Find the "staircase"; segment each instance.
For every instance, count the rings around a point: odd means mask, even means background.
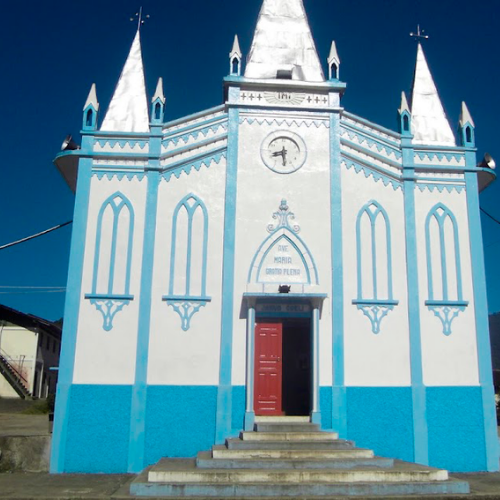
[[[288,417],[279,422],[265,421],[256,423],[254,432],[242,432],[239,439],[227,439],[225,445],[213,447],[211,451],[200,452],[196,459],[164,459],[138,476],[131,485],[130,494],[138,496],[177,498],[216,498],[220,499],[267,498],[304,498],[311,499],[341,496],[384,496],[463,494],[469,492],[468,482],[448,478],[448,471],[376,456],[371,450],[355,447],[353,442],[338,438],[336,433],[320,431],[317,425],[300,421],[300,417]]]
[[[0,374],[4,376],[7,381],[21,398],[24,399],[31,396],[31,394],[27,387],[28,382],[15,368],[9,361],[7,356],[0,352]]]

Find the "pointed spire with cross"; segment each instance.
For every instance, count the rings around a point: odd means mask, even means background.
[[[130,18],[130,21],[134,21],[137,17],[137,23],[138,21],[137,27],[138,32],[143,24],[145,23],[145,19],[149,19],[150,15],[148,14],[143,17],[143,9],[141,5],[138,13],[137,11],[134,16]]]
[[[416,33],[412,32],[410,32],[410,37],[414,38],[418,43],[421,39],[429,39],[429,36],[424,34],[425,32],[425,30],[421,30],[419,24],[417,24],[417,29]]]

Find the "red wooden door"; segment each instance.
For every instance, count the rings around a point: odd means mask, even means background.
[[[282,415],[282,323],[257,323],[255,330],[255,362],[254,385],[254,410],[256,415]]]

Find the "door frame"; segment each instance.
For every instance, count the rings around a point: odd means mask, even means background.
[[[246,403],[244,425],[245,431],[253,430],[255,420],[254,401],[254,369],[255,347],[255,329],[257,310],[261,305],[265,309],[273,309],[270,304],[276,305],[274,313],[265,312],[266,319],[272,317],[303,317],[305,308],[288,306],[308,305],[309,311],[305,311],[311,319],[311,368],[312,372],[311,383],[311,392],[312,396],[310,418],[311,422],[321,424],[321,415],[319,403],[319,337],[320,319],[323,301],[328,296],[324,294],[268,294],[244,293],[243,297],[242,312],[246,312],[247,326],[246,330],[247,338],[246,361]]]

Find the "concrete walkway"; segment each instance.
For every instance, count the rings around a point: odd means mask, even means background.
[[[5,473],[0,475],[0,499],[31,500],[100,500],[104,499],[121,500],[133,498],[151,499],[157,497],[131,497],[128,492],[130,483],[136,475],[98,475],[94,474],[82,475],[69,474],[65,475],[52,475],[45,473]],[[474,500],[481,499],[500,499],[500,473],[479,473],[475,474],[452,474],[453,477],[469,481],[471,488],[471,494],[467,495],[427,496],[385,497],[391,500],[406,500],[418,498],[452,500],[469,498]],[[326,497],[322,500],[345,500],[346,497]],[[352,497],[361,500],[366,500],[368,497]],[[306,496],[296,500],[307,500]],[[381,499],[384,497],[369,497],[370,499],[377,498]],[[199,496],[196,500],[201,500]]]

